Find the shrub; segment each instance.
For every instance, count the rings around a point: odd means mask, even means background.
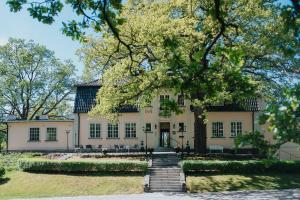
[[[239,161],[205,161],[195,160],[197,161],[189,160],[181,162],[181,166],[184,172],[188,174],[195,173],[206,173],[229,174],[245,174],[256,173],[254,174],[263,173],[300,173],[300,161],[289,161],[267,160],[261,160]]]
[[[4,167],[0,166],[0,178],[1,178],[5,175],[5,171]]]
[[[148,166],[146,161],[85,161],[63,160],[64,161],[58,160],[34,159],[21,159],[19,162],[20,169],[24,171],[33,172],[45,172],[66,173],[89,172],[118,172],[122,173],[133,172],[139,172],[143,173],[147,171]]]

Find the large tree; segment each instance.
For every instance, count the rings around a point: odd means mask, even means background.
[[[20,39],[9,39],[8,43],[0,47],[0,113],[14,115],[21,119],[32,119],[38,115],[51,115],[51,113],[56,114],[56,109],[61,105],[65,105],[71,96],[70,95],[73,90],[73,86],[75,82],[75,67],[70,61],[62,62],[54,56],[54,52],[50,51],[45,47],[37,44],[32,41],[27,41]]]
[[[71,0],[65,3],[72,5],[78,15],[83,16],[83,20],[79,23],[72,21],[65,25],[64,32],[74,38],[82,38],[82,32],[84,28],[92,27],[97,31],[102,31],[101,37],[97,39],[84,39],[88,42],[82,51],[89,69],[96,69],[102,75],[101,80],[102,87],[98,95],[98,104],[92,112],[110,117],[115,117],[115,108],[125,104],[138,103],[143,106],[161,90],[166,88],[172,90],[176,93],[185,93],[187,98],[191,100],[194,105],[195,121],[195,149],[204,152],[206,148],[206,138],[204,118],[200,118],[205,112],[205,105],[216,101],[231,100],[240,101],[246,97],[269,91],[279,87],[283,84],[290,84],[289,79],[295,78],[295,74],[299,73],[299,59],[296,55],[299,51],[299,41],[297,37],[297,29],[285,29],[286,19],[282,15],[282,9],[274,1],[260,0],[230,0],[226,1],[218,0],[199,1],[193,0],[153,1],[140,0],[130,1],[122,8],[120,0],[89,0],[85,1]],[[32,16],[47,23],[63,8],[60,0],[50,0],[45,3],[33,1],[29,4],[29,10]],[[8,0],[12,10],[16,11],[28,2],[23,0]],[[299,21],[293,19],[293,27],[297,27]],[[170,102],[169,105],[176,110],[175,102]]]
[[[109,31],[100,38],[95,39],[90,38],[82,50],[89,68],[95,68],[103,74],[101,78],[102,87],[98,95],[98,104],[91,113],[113,118],[117,115],[113,112],[117,106],[136,103],[140,105],[145,105],[162,90],[166,89],[171,90],[175,93],[184,93],[192,102],[194,106],[195,124],[195,148],[204,153],[206,149],[206,129],[204,117],[205,105],[225,100],[241,102],[244,98],[265,94],[270,95],[270,92],[284,84],[289,84],[291,79],[299,73],[299,57],[296,56],[299,51],[299,42],[294,36],[293,31],[284,32],[284,20],[280,14],[279,8],[271,2],[259,0],[255,1],[188,1],[179,0],[170,2],[152,1],[130,1],[123,8],[120,17],[126,19],[124,23],[117,26],[118,31],[118,37],[114,37]],[[174,101],[168,104],[175,110]]]

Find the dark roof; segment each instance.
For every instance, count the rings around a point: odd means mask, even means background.
[[[96,105],[96,96],[98,91],[101,87],[98,81],[98,80],[87,83],[85,83],[76,85],[77,89],[76,93],[74,109],[74,113],[85,113],[89,112],[92,108],[92,107]],[[117,109],[117,112],[124,113],[135,112],[139,112],[139,111],[137,106],[130,105],[126,105],[121,107]]]
[[[255,98],[247,98],[249,99],[245,99],[245,100],[238,103],[226,103],[226,102],[222,105],[211,105],[207,107],[207,110],[210,112],[232,112],[237,111],[237,112],[241,111],[246,112],[253,112],[258,111],[260,110],[258,104],[257,99]]]
[[[74,109],[74,113],[86,113],[90,111],[93,106],[95,106],[96,103],[95,98],[96,100],[96,95],[98,91],[100,88],[100,86],[95,86],[77,85],[77,89],[76,93]]]
[[[93,106],[95,106],[96,102],[95,100],[98,91],[101,87],[98,80],[97,80],[86,83],[84,83],[76,85],[77,89],[76,93],[74,109],[74,113],[86,113],[90,111]],[[254,98],[250,98],[238,103],[225,103],[221,105],[211,105],[207,106],[207,111],[212,112],[232,112],[236,111],[237,112],[241,111],[242,112],[246,112],[259,111],[259,107],[256,99]],[[139,110],[137,106],[130,105],[126,105],[117,109],[117,112],[123,113],[134,112],[139,112]],[[191,105],[191,111],[193,111],[193,107]]]

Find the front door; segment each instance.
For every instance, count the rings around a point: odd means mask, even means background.
[[[160,146],[163,147],[169,147],[170,145],[170,132],[167,130],[163,130],[162,128],[160,135]]]

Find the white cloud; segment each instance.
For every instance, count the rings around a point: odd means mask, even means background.
[[[5,45],[8,41],[8,39],[0,37],[0,45]]]

